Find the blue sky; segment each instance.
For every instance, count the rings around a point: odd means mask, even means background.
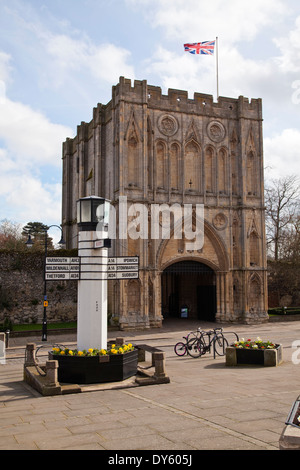
[[[76,127],[82,121],[90,122],[94,108],[99,103],[106,104],[111,98],[111,88],[123,76],[132,80],[147,80],[148,84],[161,87],[164,94],[170,88],[187,90],[192,99],[194,92],[213,94],[216,101],[216,61],[214,56],[195,56],[183,51],[183,43],[219,39],[219,95],[236,98],[240,95],[263,99],[264,154],[267,180],[289,174],[299,174],[300,134],[300,8],[298,0],[254,0],[247,2],[236,0],[213,0],[206,2],[199,0],[0,0],[0,218],[23,224],[29,221],[40,221],[46,224],[59,224],[61,220],[61,154],[62,142],[76,134]]]

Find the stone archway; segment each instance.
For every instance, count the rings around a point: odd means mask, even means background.
[[[160,277],[158,281],[157,287],[160,291],[157,298],[157,311],[160,311],[164,318],[166,314],[170,315],[169,302],[163,290],[166,286],[163,273],[167,273],[166,269],[173,264],[188,261],[192,261],[201,264],[206,267],[207,271],[210,269],[213,274],[212,279],[206,283],[207,288],[206,290],[207,294],[206,298],[207,302],[212,304],[214,301],[214,306],[206,307],[209,313],[203,315],[207,319],[220,321],[224,321],[233,314],[230,311],[230,294],[229,263],[228,254],[223,241],[213,226],[204,220],[204,244],[202,249],[194,251],[188,250],[186,248],[185,240],[174,238],[174,231],[169,240],[163,240],[158,248],[157,255],[158,274]],[[193,318],[202,318],[199,312],[198,301],[194,298],[192,305],[191,314]],[[200,286],[205,284],[197,278],[194,280],[199,287],[197,297],[201,296],[201,290]],[[174,315],[179,315],[178,310],[178,301],[175,296],[174,300],[175,310]],[[186,282],[181,279],[181,286]],[[182,273],[183,278],[187,274]],[[214,313],[211,312],[214,308]],[[174,291],[176,295],[176,288]]]
[[[186,318],[210,321],[214,321],[216,314],[216,279],[215,272],[207,265],[198,261],[190,260],[184,260],[170,264],[165,268],[161,276],[161,285],[162,313],[164,318],[172,317],[179,318]]]

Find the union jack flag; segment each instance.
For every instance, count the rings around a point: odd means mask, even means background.
[[[194,43],[190,43],[184,44],[184,50],[193,54],[198,54],[213,55],[214,51],[215,43],[215,41],[203,41],[205,42]]]

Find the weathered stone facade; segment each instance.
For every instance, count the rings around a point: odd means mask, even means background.
[[[133,87],[130,80],[121,77],[119,83],[112,90],[112,99],[107,105],[97,104],[90,123],[81,122],[74,139],[67,139],[63,146],[63,204],[62,221],[69,249],[77,246],[76,199],[92,195],[108,198],[118,213],[120,197],[126,196],[129,204],[144,204],[148,210],[150,227],[152,204],[186,205],[204,204],[204,246],[196,250],[187,249],[187,240],[175,238],[173,225],[169,239],[152,239],[150,235],[145,239],[113,240],[111,255],[118,256],[140,255],[140,280],[109,281],[109,311],[118,317],[121,328],[159,326],[165,316],[181,316],[181,307],[188,307],[188,317],[205,320],[251,322],[267,321],[267,291],[263,164],[262,105],[260,98],[249,100],[241,96],[237,99],[220,97],[215,104],[211,95],[196,93],[190,100],[186,91],[169,90],[167,95],[163,95],[160,88],[148,85],[146,81],[135,81]],[[194,209],[193,224],[197,223]]]

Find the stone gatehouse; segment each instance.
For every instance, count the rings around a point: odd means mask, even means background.
[[[179,240],[172,225],[169,238],[131,238],[113,240],[109,255],[118,256],[140,255],[140,279],[125,281],[109,281],[109,312],[118,317],[121,328],[160,326],[164,318],[171,316],[180,318],[183,314],[195,319],[228,322],[261,322],[267,320],[267,286],[263,165],[262,102],[258,99],[220,97],[216,103],[211,95],[196,93],[190,100],[186,91],[170,89],[165,96],[159,87],[148,85],[146,81],[133,81],[121,77],[118,84],[112,87],[112,99],[106,105],[98,104],[89,123],[83,122],[78,126],[76,138],[67,138],[63,145],[63,178],[62,221],[68,248],[77,247],[76,202],[79,198],[94,195],[109,199],[118,214],[120,197],[127,197],[128,204],[144,204],[150,211],[152,204],[168,204],[193,205],[193,225],[197,223],[195,208],[197,204],[204,205],[204,245],[199,249],[191,249],[184,236]]]

